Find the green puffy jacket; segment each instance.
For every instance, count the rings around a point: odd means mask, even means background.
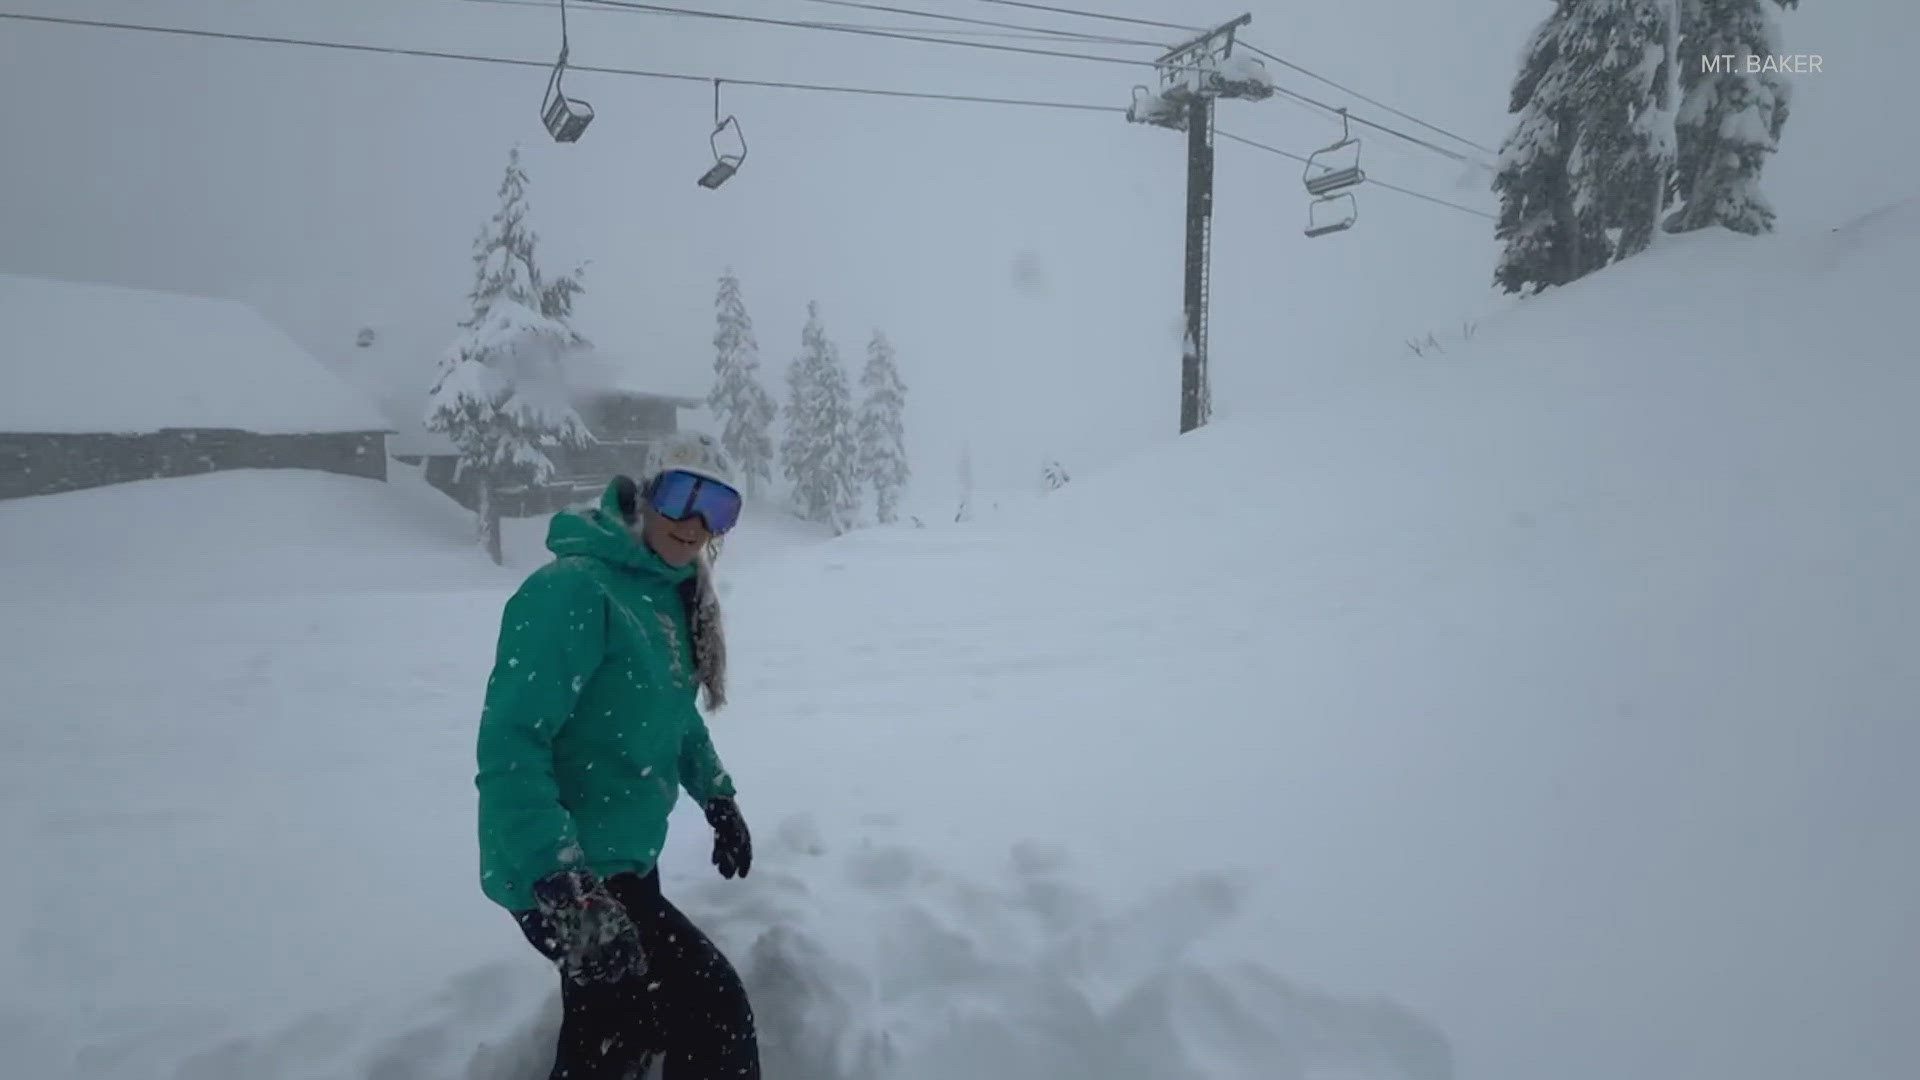
[[[535,907],[530,885],[555,870],[582,865],[599,875],[649,871],[657,860],[681,785],[699,802],[735,793],[695,703],[698,684],[682,585],[696,573],[695,567],[672,568],[627,530],[610,484],[597,509],[555,514],[546,542],[556,559],[530,575],[504,607],[496,661],[487,687],[477,740],[478,826],[482,891],[511,912]]]

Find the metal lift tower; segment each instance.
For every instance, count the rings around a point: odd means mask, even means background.
[[[1262,100],[1273,95],[1273,84],[1259,60],[1233,51],[1235,31],[1251,22],[1251,14],[1244,15],[1173,49],[1155,61],[1161,83],[1157,91],[1137,85],[1128,120],[1187,132],[1188,175],[1184,310],[1186,325],[1182,353],[1181,434],[1206,424],[1212,408],[1207,379],[1207,313],[1210,279],[1210,241],[1214,163],[1213,118],[1216,97]]]

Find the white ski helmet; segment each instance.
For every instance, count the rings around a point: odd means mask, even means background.
[[[676,432],[656,442],[651,450],[646,479],[650,481],[664,472],[672,470],[684,471],[713,480],[739,491],[739,485],[730,462],[718,441],[712,436],[703,432]]]

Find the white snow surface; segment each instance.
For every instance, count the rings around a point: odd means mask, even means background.
[[[371,400],[295,343],[288,335],[249,306],[232,300],[0,274],[0,431],[47,433],[143,433],[168,428],[231,428],[263,433],[312,433],[385,430],[392,426]]]
[[[1229,56],[1219,64],[1218,71],[1221,79],[1244,88],[1242,93],[1254,93],[1262,97],[1272,94],[1273,80],[1263,61],[1247,51],[1243,50]]]
[[[1234,1080],[1875,1079],[1916,1075],[1920,884],[1919,728],[1920,504],[1905,270],[1920,253],[1920,203],[1814,237],[1665,237],[1648,255],[1482,320],[1473,341],[1357,371],[1348,387],[1251,411],[1042,496],[1004,500],[971,522],[741,541],[723,560],[735,703],[710,719],[758,841],[755,871],[743,883],[714,876],[699,815],[683,804],[663,864],[667,892],[731,954],[755,996],[769,1076],[789,1080]],[[0,1037],[11,1071],[39,1078],[541,1078],[557,1019],[554,975],[476,885],[472,739],[501,604],[514,579],[473,556],[466,521],[416,485],[260,473],[170,480],[0,504],[0,858]]]

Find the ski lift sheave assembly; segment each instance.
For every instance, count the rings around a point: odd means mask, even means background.
[[[577,141],[595,115],[591,106],[584,100],[567,97],[561,84],[569,53],[565,0],[560,0],[562,28],[562,45],[559,57],[552,71],[542,107],[543,122],[550,134],[557,142],[570,143]]]
[[[698,180],[699,185],[710,190],[716,189],[733,176],[744,162],[747,154],[746,140],[735,116],[729,115],[722,119],[720,115],[720,80],[716,79],[714,83],[714,126],[710,138],[710,145],[716,161]],[[730,126],[733,131],[733,138],[730,142],[738,148],[738,153],[722,152],[721,135]]]
[[[1305,231],[1306,237],[1316,237],[1351,228],[1357,219],[1357,203],[1349,189],[1365,181],[1366,177],[1359,163],[1359,140],[1351,135],[1347,110],[1341,107],[1342,131],[1341,139],[1309,155],[1303,173],[1303,184],[1308,193],[1316,197],[1309,207],[1309,224]]]
[[[1262,62],[1243,51],[1235,53],[1235,32],[1251,22],[1251,15],[1244,15],[1169,51],[1154,61],[1159,83],[1158,89],[1136,84],[1126,115],[1129,121],[1185,132],[1189,123],[1189,105],[1224,98],[1262,101],[1275,93],[1273,83]]]

